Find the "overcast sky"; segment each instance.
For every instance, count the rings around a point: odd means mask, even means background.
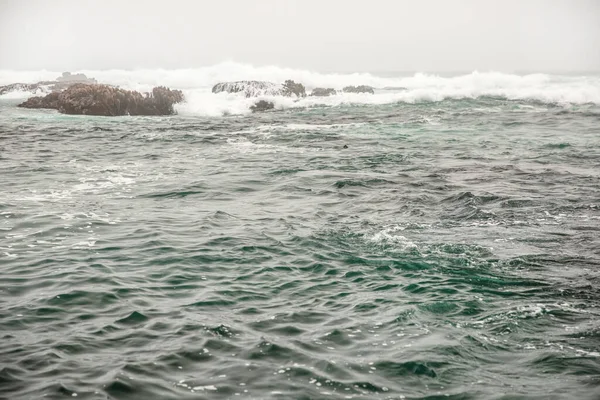
[[[0,69],[59,70],[125,68],[184,68],[204,66],[226,61],[340,72],[363,71],[563,71],[600,70],[600,0],[278,0],[162,0],[111,0],[97,1],[75,0],[0,0]]]

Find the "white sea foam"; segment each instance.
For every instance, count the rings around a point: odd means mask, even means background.
[[[30,97],[35,95],[42,96],[48,93],[49,92],[42,89],[34,91],[14,91],[6,93],[0,96],[0,99],[26,99]]]
[[[269,135],[273,132],[292,131],[321,131],[325,130],[332,131],[340,131],[365,125],[366,123],[361,122],[359,123],[333,124],[289,124],[279,125],[275,124],[263,125],[248,129],[232,132],[232,134],[244,134],[261,133],[265,135]]]
[[[218,388],[213,385],[209,385],[205,386],[197,386],[193,387],[193,390],[200,391],[208,390],[209,391],[216,391],[217,389]]]
[[[370,241],[379,245],[394,245],[399,247],[403,250],[412,249],[416,249],[417,245],[406,237],[398,233],[403,232],[406,228],[396,225],[390,226],[376,233],[370,237]]]
[[[420,73],[409,76],[383,77],[367,73],[322,73],[305,70],[228,62],[207,67],[190,69],[88,70],[79,71],[102,82],[116,85],[129,89],[148,91],[154,86],[161,85],[183,90],[188,102],[177,107],[180,114],[211,116],[250,113],[249,106],[256,101],[239,95],[223,93],[216,95],[211,92],[212,86],[219,82],[243,80],[260,80],[280,83],[288,79],[303,83],[309,92],[314,87],[331,87],[337,89],[350,85],[368,85],[376,88],[376,95],[344,93],[328,97],[308,97],[295,102],[292,98],[274,97],[260,97],[274,102],[276,110],[297,107],[308,107],[320,105],[337,106],[344,104],[387,104],[401,102],[441,101],[445,99],[472,98],[491,96],[515,100],[535,100],[546,103],[573,104],[595,103],[600,105],[600,76],[571,76],[540,74],[519,75],[496,72],[478,72],[450,77]],[[0,70],[0,85],[18,82],[28,83],[53,79],[61,74],[57,71],[32,71],[28,72]],[[407,89],[384,90],[384,88],[403,88]]]

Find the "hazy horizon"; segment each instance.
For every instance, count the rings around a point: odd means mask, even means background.
[[[246,66],[258,69],[275,67],[282,70],[299,71],[304,71],[312,73],[327,75],[334,74],[369,74],[383,78],[390,78],[411,77],[421,74],[446,78],[456,77],[469,75],[477,73],[483,74],[488,73],[497,73],[523,76],[537,74],[545,74],[565,76],[600,75],[600,67],[593,69],[578,69],[566,70],[562,69],[514,70],[484,69],[442,70],[392,70],[362,69],[326,69],[304,68],[278,64],[242,63],[231,60],[226,60],[212,64],[167,68],[159,67],[150,67],[106,68],[80,68],[28,69],[0,68],[0,71],[9,72],[13,72],[17,74],[34,73],[42,71],[47,73],[60,74],[64,72],[77,73],[91,73],[95,71],[116,71],[133,72],[146,70],[149,71],[153,70],[176,71],[190,71],[216,67],[230,63]]]
[[[228,0],[213,4],[180,0],[166,3],[156,1],[102,2],[0,0],[0,70],[39,70],[62,71],[114,69],[180,69],[205,67],[229,61],[257,66],[274,65],[282,67],[327,72],[463,73],[493,71],[519,73],[544,72],[596,72],[600,70],[600,2],[589,0],[567,1],[489,1],[459,0],[451,3],[431,0],[421,2],[378,0],[369,2],[332,0],[322,4],[316,1],[287,1],[265,0],[258,2]]]

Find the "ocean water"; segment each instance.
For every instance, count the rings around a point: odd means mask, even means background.
[[[26,94],[16,93],[0,97],[0,399],[509,399],[599,399],[600,390],[600,76],[480,73],[451,76],[424,75],[330,74],[228,63],[196,70],[83,71],[101,81],[143,91],[160,84],[184,90],[189,102],[177,106],[178,115],[167,117],[94,117],[61,115],[51,110],[26,110],[15,107]],[[311,88],[366,84],[377,88],[375,95],[348,94],[299,100],[273,98],[277,111],[253,114],[247,109],[253,100],[209,91],[214,82],[239,79],[296,80]],[[52,79],[59,73],[0,71],[0,84]]]

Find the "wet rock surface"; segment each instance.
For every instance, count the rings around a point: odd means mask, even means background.
[[[370,86],[362,85],[358,86],[347,86],[343,88],[343,92],[348,93],[367,93],[374,94],[374,88]]]
[[[139,92],[126,90],[106,85],[77,83],[60,92],[54,92],[42,97],[33,97],[18,106],[28,108],[47,108],[56,109],[63,114],[73,114],[107,116],[138,115],[169,115],[174,114],[174,104],[184,101],[183,93],[178,90],[172,90],[165,87],[155,87],[152,92],[143,94]]]
[[[24,102],[18,105],[18,107],[36,109],[59,109],[59,101],[60,92],[54,92],[44,96],[40,96],[32,97],[28,99]]]
[[[254,112],[259,112],[274,109],[274,104],[275,103],[264,100],[260,100],[250,107],[253,113]]]
[[[242,94],[246,97],[255,97],[263,95],[278,95],[281,89],[281,86],[271,82],[247,80],[249,81],[220,82],[213,86],[212,93],[220,93],[224,92],[229,93],[238,93]]]
[[[220,93],[224,92],[229,93],[238,93],[243,95],[248,98],[252,97],[267,96],[305,97],[306,95],[305,87],[301,83],[297,83],[292,80],[287,80],[282,84],[277,84],[272,82],[262,81],[250,81],[221,82],[213,86],[212,93]]]
[[[312,90],[311,95],[312,96],[321,97],[325,97],[334,95],[338,94],[336,90],[332,88],[316,88]]]
[[[281,92],[282,95],[291,97],[292,96],[302,97],[306,97],[306,91],[304,85],[300,83],[297,83],[292,80],[286,80],[283,85],[282,94]]]

